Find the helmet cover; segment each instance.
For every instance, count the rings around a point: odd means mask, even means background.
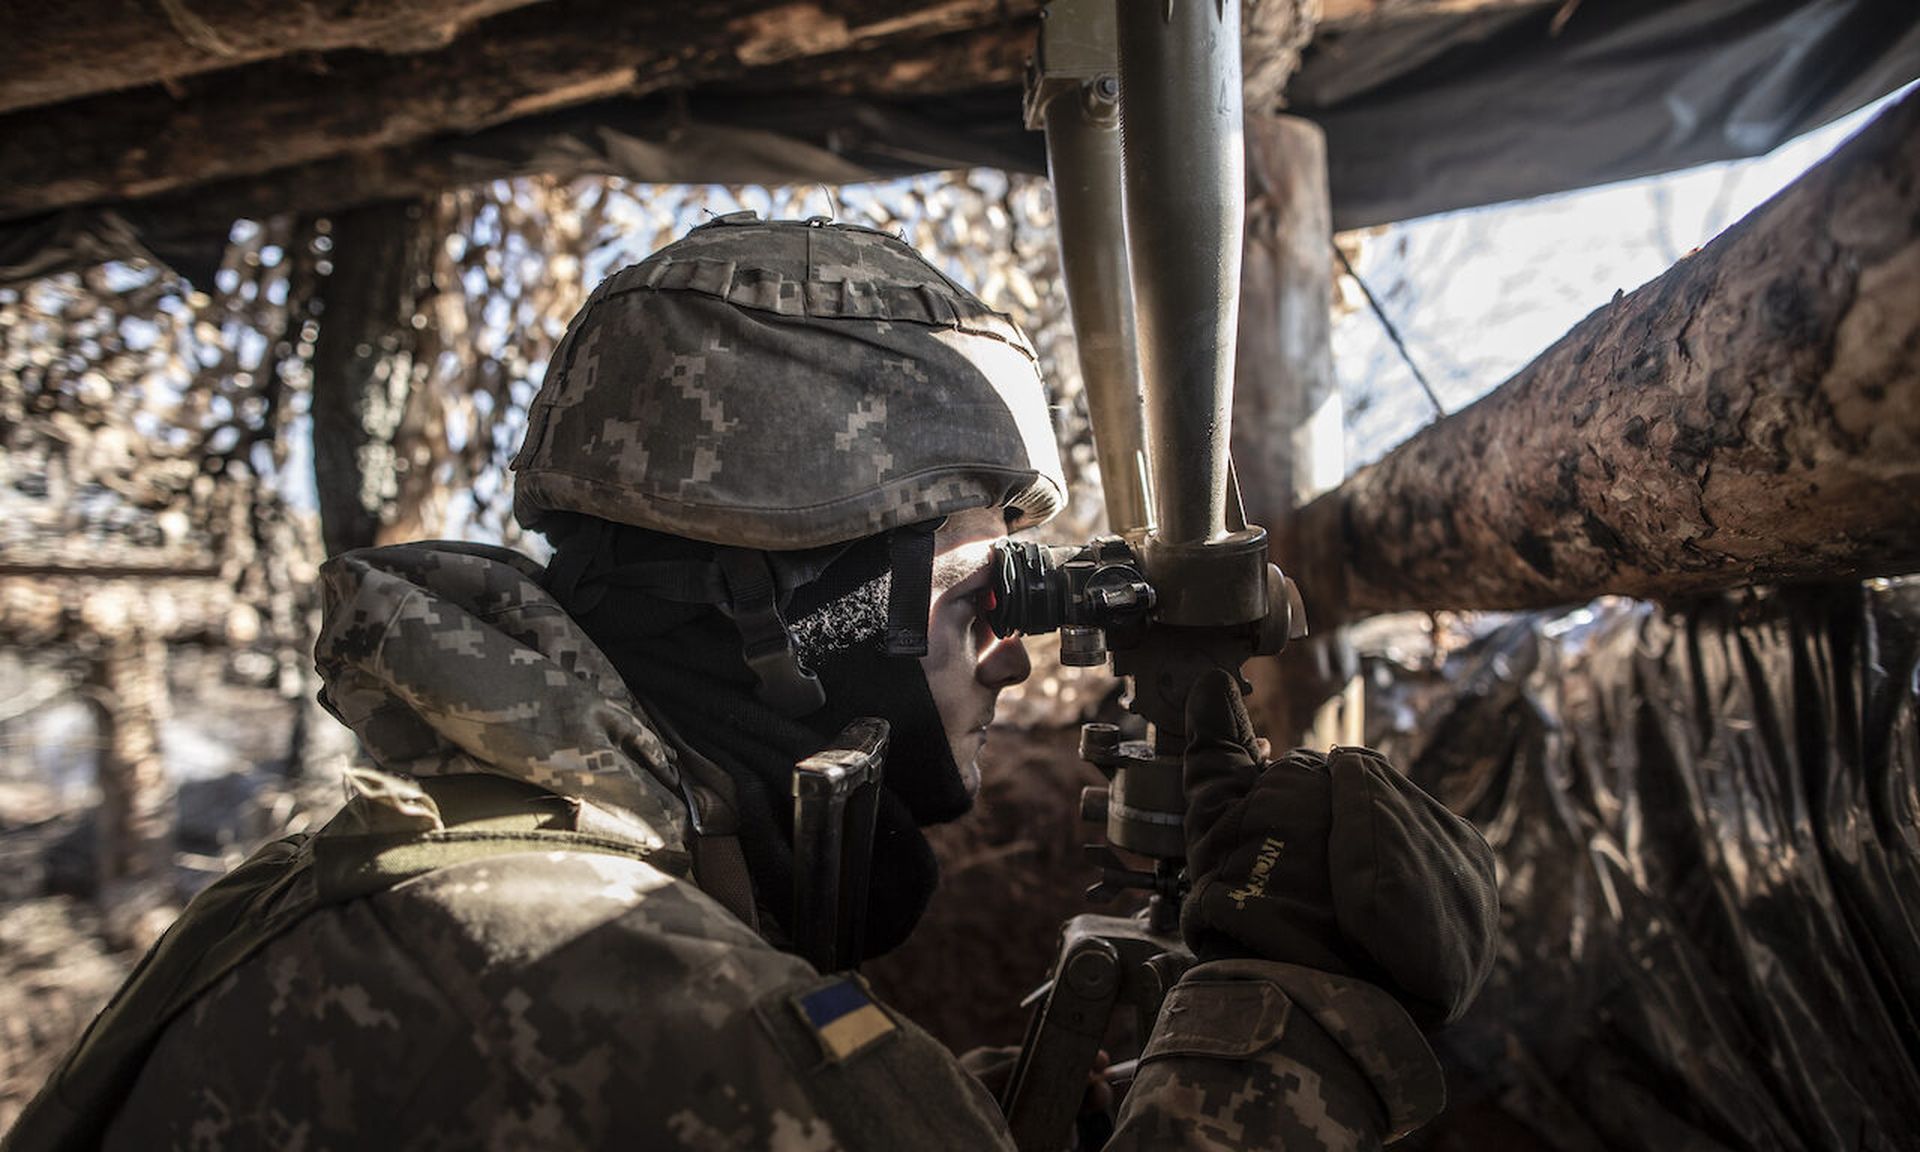
[[[538,530],[554,513],[571,512],[727,546],[786,551],[849,541],[976,507],[1006,507],[1011,530],[1051,519],[1064,501],[1064,481],[1034,351],[1014,323],[941,274],[903,241],[868,228],[815,221],[760,221],[745,211],[720,218],[603,281],[570,324],[530,410],[526,439],[516,458],[515,516],[524,527]]]

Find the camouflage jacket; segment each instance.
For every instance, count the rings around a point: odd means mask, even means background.
[[[224,926],[200,943],[208,919],[250,924],[261,942],[200,989],[171,976],[173,1007],[132,1007],[161,1031],[104,1133],[106,1147],[400,1148],[1011,1149],[996,1103],[933,1038],[871,998],[855,977],[822,974],[771,946],[699,884],[691,826],[725,831],[725,782],[703,779],[663,742],[608,662],[536,583],[538,568],[509,552],[463,545],[415,545],[351,554],[326,567],[327,617],[317,654],[329,707],[358,733],[383,771],[358,774],[359,796],[320,834],[275,846],[241,870],[296,865],[240,901],[210,889],[169,936],[175,950],[215,955],[236,937]],[[1368,985],[1290,966],[1242,960],[1196,966],[1168,997],[1110,1149],[1364,1149],[1418,1126],[1441,1106],[1440,1072],[1417,1029],[1389,996]],[[431,865],[408,869],[406,853],[441,843]],[[465,861],[444,852],[453,843],[491,846]],[[16,1149],[61,1146],[28,1132]],[[95,1030],[119,1027],[112,1006]]]

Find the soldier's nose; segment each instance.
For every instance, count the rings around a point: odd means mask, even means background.
[[[976,682],[997,691],[1025,681],[1031,674],[1032,666],[1022,638],[1017,636],[1005,639],[995,639],[981,652],[976,667]]]

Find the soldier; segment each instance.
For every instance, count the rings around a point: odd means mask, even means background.
[[[792,953],[790,771],[858,715],[886,718],[893,734],[874,844],[867,944],[877,954],[907,937],[937,882],[923,827],[965,813],[978,778],[974,762],[997,692],[1028,674],[1020,641],[995,639],[974,612],[992,540],[1053,516],[1064,488],[1032,351],[1017,328],[889,236],[854,227],[737,216],[716,220],[600,285],[557,348],[517,458],[516,516],[556,546],[546,569],[506,549],[442,542],[337,556],[324,570],[323,699],[379,766],[350,771],[353,798],[324,830],[272,844],[197,899],[116,997],[9,1136],[6,1148],[387,1148],[982,1149],[1011,1147],[995,1103],[942,1047],[845,973],[819,972]],[[1189,703],[1190,873],[1182,930],[1200,959],[1169,995],[1109,1145],[1111,1149],[1370,1148],[1410,1131],[1442,1106],[1442,1076],[1421,1034],[1461,1012],[1490,966],[1495,929],[1491,854],[1473,831],[1364,750],[1264,761],[1231,677],[1200,682]]]

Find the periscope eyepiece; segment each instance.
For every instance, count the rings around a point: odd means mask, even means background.
[[[1109,646],[1124,648],[1139,642],[1157,598],[1132,548],[1120,537],[1100,537],[1083,546],[1047,546],[1025,541],[1005,541],[995,546],[993,579],[985,597],[984,616],[997,637],[1061,632],[1061,662],[1086,667],[1104,662]]]

